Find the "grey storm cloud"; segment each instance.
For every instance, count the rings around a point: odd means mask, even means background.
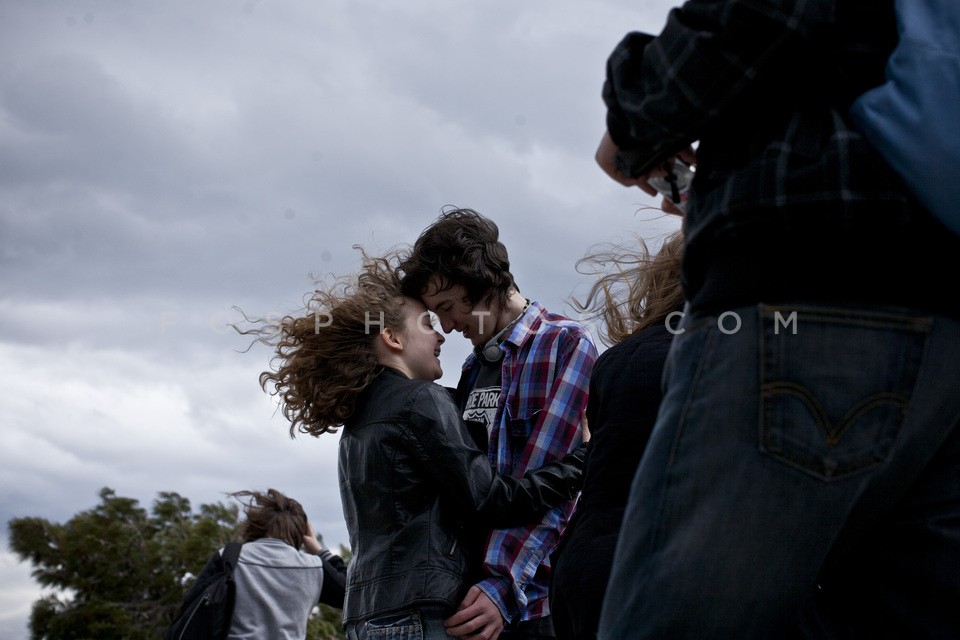
[[[606,56],[627,30],[659,30],[671,2],[466,2],[306,0],[128,2],[119,0],[0,1],[0,315],[0,483],[0,519],[36,515],[61,522],[94,505],[102,485],[149,506],[159,491],[177,491],[196,504],[224,499],[225,492],[273,486],[300,498],[328,545],[347,544],[336,482],[336,437],[289,439],[286,422],[256,380],[271,355],[228,327],[246,314],[264,317],[296,310],[317,275],[351,273],[360,263],[356,243],[374,254],[410,242],[449,204],[475,208],[498,222],[522,291],[553,310],[572,314],[568,297],[591,283],[573,265],[595,244],[642,236],[654,242],[679,226],[640,191],[623,189],[603,176],[592,159],[604,125],[600,93]],[[4,526],[0,554],[0,640],[20,640],[39,588],[7,548]],[[443,345],[444,384],[453,384],[469,345],[454,335]]]

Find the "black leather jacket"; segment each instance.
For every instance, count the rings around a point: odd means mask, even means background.
[[[476,448],[447,389],[433,383],[410,379],[391,369],[385,369],[361,395],[353,416],[345,423],[339,450],[339,477],[342,500],[353,556],[348,566],[344,622],[355,622],[388,612],[429,605],[447,606],[452,614],[472,582],[471,569],[479,565],[479,546],[474,552],[472,538],[493,528],[533,523],[549,509],[575,497],[580,488],[585,447],[580,447],[559,462],[549,463],[519,479],[495,474],[485,454]]]

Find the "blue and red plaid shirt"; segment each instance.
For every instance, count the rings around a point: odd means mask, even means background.
[[[564,455],[580,444],[582,437],[582,422],[587,402],[590,375],[598,352],[585,326],[547,310],[534,300],[502,343],[504,351],[500,399],[490,437],[488,455],[492,465],[499,473],[516,477]],[[549,615],[548,588],[550,577],[550,557],[573,511],[575,500],[548,512],[537,525],[493,530],[487,538],[484,554],[483,580],[477,585],[498,607],[508,623],[540,618]],[[472,386],[480,367],[475,355],[470,355],[464,364],[460,388],[467,391]]]

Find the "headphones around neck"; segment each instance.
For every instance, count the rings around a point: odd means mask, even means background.
[[[505,332],[511,328],[513,322],[491,338],[478,353],[483,361],[488,364],[497,364],[503,359],[504,353],[499,344],[499,339]]]
[[[500,338],[506,333],[513,328],[520,319],[529,306],[529,299],[520,314],[514,320],[509,323],[495,335],[491,337],[483,347],[479,351],[479,355],[485,363],[493,365],[498,363],[504,358],[504,353],[499,344]]]

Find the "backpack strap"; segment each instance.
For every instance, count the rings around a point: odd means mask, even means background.
[[[234,542],[228,542],[225,546],[222,556],[222,560],[231,573],[236,568],[241,550],[242,546],[242,543]]]

